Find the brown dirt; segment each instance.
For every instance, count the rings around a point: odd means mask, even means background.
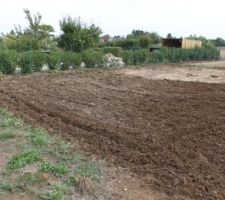
[[[153,189],[166,195],[165,199],[225,199],[225,95],[225,84],[209,84],[205,83],[157,80],[152,80],[120,74],[112,70],[91,70],[82,72],[45,75],[35,75],[17,78],[12,77],[0,80],[0,106],[7,108],[29,122],[41,126],[54,133],[60,133],[75,141],[79,141],[81,149],[90,154],[94,154],[107,159],[121,166],[129,168],[141,182],[142,189]]]

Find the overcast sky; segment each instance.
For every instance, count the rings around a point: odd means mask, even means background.
[[[202,35],[210,38],[221,37],[225,38],[225,0],[140,0],[59,0],[0,0],[1,4],[0,9],[0,32],[6,33],[12,29],[14,24],[21,24],[23,28],[27,23],[23,11],[24,7],[30,9],[33,14],[38,11],[42,14],[44,23],[52,24],[58,34],[59,32],[59,20],[64,16],[69,15],[73,17],[77,17],[80,16],[82,20],[90,23],[93,22],[99,26],[100,26],[104,34],[117,35],[126,35],[134,29],[139,29],[152,32],[158,32],[160,35],[165,36],[170,32],[174,36],[180,37],[181,36],[185,37],[191,34]]]

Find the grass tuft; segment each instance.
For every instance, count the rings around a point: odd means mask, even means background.
[[[0,192],[12,192],[14,188],[14,186],[12,184],[8,183],[0,183]]]
[[[22,127],[23,123],[22,120],[12,117],[6,117],[8,118],[1,119],[0,123],[0,127],[4,128],[13,126],[14,127]]]
[[[2,131],[4,132],[0,132],[0,140],[4,140],[2,141],[15,138],[16,135],[11,131]]]
[[[102,170],[100,165],[96,163],[87,161],[88,162],[83,162],[79,163],[75,170],[75,173],[82,177],[90,178],[92,180],[99,180],[102,174]]]
[[[42,162],[42,163],[40,171],[44,173],[48,173],[53,175],[57,177],[62,177],[67,174],[68,174],[69,170],[67,166],[64,164],[58,164],[58,165],[54,163],[47,161],[46,161]]]
[[[29,164],[35,163],[36,162],[40,160],[40,154],[37,150],[33,149],[26,149],[25,151],[20,154],[13,157],[12,158],[9,162],[8,165],[8,169],[10,169],[17,170],[22,168]]]
[[[40,146],[38,147],[44,146],[48,144],[49,144],[49,137],[43,130],[35,128],[32,128],[31,131],[31,143],[35,146]]]

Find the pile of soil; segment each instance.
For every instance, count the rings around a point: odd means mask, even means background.
[[[152,80],[120,74],[112,70],[89,70],[73,73],[65,73],[6,78],[0,80],[0,106],[9,109],[28,122],[45,128],[51,132],[61,134],[78,141],[85,152],[99,156],[121,166],[129,168],[142,182],[142,188],[157,190],[167,195],[166,199],[225,199],[225,85],[190,82],[159,80]]]

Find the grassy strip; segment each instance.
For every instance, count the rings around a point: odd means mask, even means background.
[[[28,196],[32,194],[42,199],[59,200],[67,199],[68,195],[68,191],[74,190],[77,191],[84,191],[79,189],[75,189],[76,187],[80,188],[79,183],[87,179],[96,183],[101,180],[102,172],[102,167],[96,162],[92,162],[80,155],[73,152],[70,144],[65,142],[59,137],[52,137],[45,131],[43,129],[31,127],[24,124],[22,120],[16,118],[10,113],[0,108],[0,141],[3,142],[7,140],[7,144],[4,148],[13,148],[17,150],[17,145],[22,147],[19,153],[11,157],[6,167],[5,175],[3,178],[0,172],[0,192],[17,192],[24,191]],[[36,172],[25,172],[25,167],[39,161],[40,161],[40,167],[37,166]],[[55,177],[60,183],[48,186],[48,176],[45,175],[46,173],[50,175],[49,177]],[[20,138],[15,145],[13,138],[17,137],[19,131]],[[11,180],[10,178],[12,174],[11,171],[16,177],[17,182]],[[0,150],[4,150],[0,146]]]

